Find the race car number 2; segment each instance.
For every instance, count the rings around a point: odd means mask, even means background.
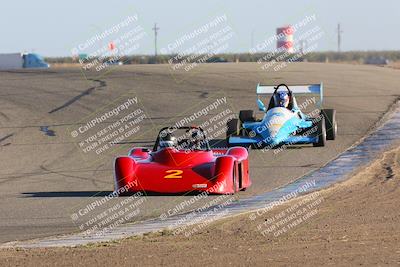
[[[183,171],[181,170],[167,170],[166,173],[167,175],[164,176],[164,178],[171,179],[177,179],[182,178],[182,175]]]

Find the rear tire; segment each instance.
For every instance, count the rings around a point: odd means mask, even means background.
[[[313,144],[314,147],[321,147],[325,146],[326,140],[326,129],[325,120],[324,116],[320,116],[320,118],[318,122],[316,124],[317,128],[317,132],[318,142],[314,143]]]
[[[232,119],[227,122],[226,138],[226,142],[229,147],[229,137],[237,135],[239,135],[240,130],[240,126],[239,121],[238,119]]]
[[[322,109],[321,112],[325,119],[326,129],[326,139],[329,140],[334,140],[336,139],[337,131],[336,112],[336,110],[334,109]]]

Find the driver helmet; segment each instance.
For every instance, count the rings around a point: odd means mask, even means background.
[[[176,137],[175,137],[168,133],[169,134],[166,134],[164,138],[163,136],[159,143],[160,148],[173,147],[175,147],[177,143],[177,141]]]
[[[287,92],[285,92],[281,91],[283,92],[278,92],[278,105],[279,107],[283,107],[287,108],[289,104],[289,96]]]
[[[192,131],[192,132],[191,136],[193,141],[198,141],[200,140],[202,136],[199,131]]]

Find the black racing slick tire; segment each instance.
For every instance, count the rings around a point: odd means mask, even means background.
[[[254,110],[240,110],[239,114],[239,118],[242,123],[247,122],[252,122],[256,121]]]
[[[240,124],[238,119],[232,119],[227,122],[226,139],[227,144],[229,147],[229,137],[234,136],[235,136],[239,135],[240,131]]]
[[[336,110],[334,109],[322,109],[321,112],[325,119],[327,140],[334,140],[336,139],[337,131],[336,112]]]
[[[315,124],[317,128],[316,134],[318,138],[318,140],[315,144],[314,142],[313,145],[315,147],[321,147],[325,146],[326,140],[326,129],[325,120],[324,116],[320,116]]]
[[[241,123],[248,122],[255,122],[256,120],[256,119],[255,115],[254,110],[240,110],[239,115],[239,119]],[[245,136],[249,136],[249,134],[248,130],[247,130],[243,128],[243,129],[240,130],[240,135]]]

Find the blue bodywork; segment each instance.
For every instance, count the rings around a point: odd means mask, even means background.
[[[236,146],[238,145],[246,147],[265,148],[265,147],[272,148],[282,145],[303,144],[318,143],[318,138],[317,129],[313,121],[314,117],[310,117],[300,111],[293,94],[291,109],[283,107],[274,106],[267,108],[258,96],[257,103],[259,110],[265,112],[262,121],[245,121],[241,123],[241,134],[232,136],[229,137],[228,142],[230,146]],[[304,88],[300,88],[299,92],[304,93],[315,93],[315,85],[307,86],[307,92]],[[322,92],[322,83],[320,87],[318,92]],[[266,88],[264,94],[270,93]],[[259,96],[259,89],[257,86],[257,92]],[[275,101],[272,99],[274,95],[273,95],[270,102]],[[323,100],[321,96],[319,103]],[[310,92],[310,88],[314,91]]]

